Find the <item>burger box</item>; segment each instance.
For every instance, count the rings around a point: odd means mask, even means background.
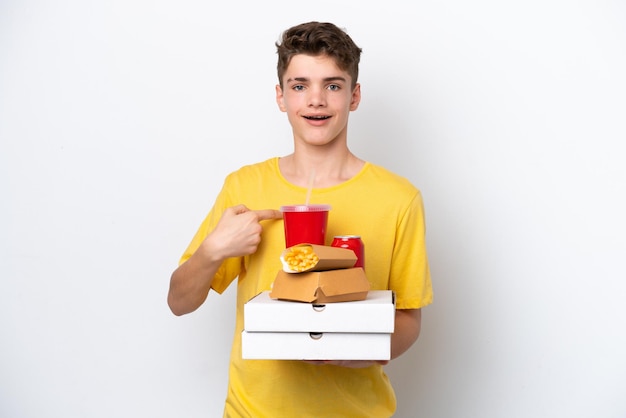
[[[313,303],[330,303],[365,300],[370,289],[370,285],[362,267],[354,267],[324,271],[310,271],[302,273],[288,273],[283,270],[278,271],[272,286],[269,296],[273,299]]]
[[[269,295],[269,291],[262,292],[244,305],[244,329],[242,333],[242,358],[247,359],[318,360],[389,360],[391,339],[395,324],[395,294],[389,290],[369,291],[365,300],[321,304],[297,302],[272,299]]]

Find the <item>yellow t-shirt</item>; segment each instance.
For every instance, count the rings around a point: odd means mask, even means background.
[[[243,360],[241,354],[241,332],[243,328],[243,304],[262,291],[269,290],[277,273],[281,268],[280,255],[285,246],[283,220],[263,221],[262,241],[254,255],[225,260],[212,283],[213,290],[222,293],[238,276],[236,323],[229,370],[229,382],[224,417],[282,418],[303,417],[390,417],[396,409],[395,395],[382,366],[354,369],[328,365],[313,365],[298,361]],[[416,309],[431,304],[433,296],[425,242],[425,225],[421,194],[410,182],[377,165],[366,163],[362,170],[350,180],[332,187],[313,190],[309,203],[330,204],[326,242],[328,246],[335,235],[361,235],[365,249],[365,268],[372,290],[393,290],[396,295],[396,308],[401,309]],[[244,203],[249,209],[278,209],[283,205],[303,204],[306,198],[307,190],[289,183],[280,173],[277,157],[260,163],[245,166],[228,176],[213,206],[180,260],[181,264],[193,254],[207,235],[216,226],[225,208]]]

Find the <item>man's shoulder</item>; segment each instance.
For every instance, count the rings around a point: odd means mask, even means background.
[[[403,189],[416,190],[417,192],[417,189],[411,181],[406,177],[401,175],[396,172],[389,169],[383,166],[370,162],[368,162],[368,175],[376,178],[383,183],[388,187],[395,187]]]

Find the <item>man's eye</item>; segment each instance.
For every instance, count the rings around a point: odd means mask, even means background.
[[[328,89],[332,91],[337,91],[341,89],[340,85],[332,84],[328,86]]]
[[[294,85],[292,88],[297,91],[302,91],[304,88],[304,86],[300,85]]]

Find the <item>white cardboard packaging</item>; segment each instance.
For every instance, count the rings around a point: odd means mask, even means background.
[[[271,299],[268,291],[259,294],[244,305],[244,331],[242,331],[242,358],[247,359],[318,360],[390,360],[391,335],[394,331],[395,319],[395,296],[391,290],[377,290],[368,292],[366,300],[329,303],[322,305],[310,303]]]
[[[338,332],[361,333],[390,333],[394,331],[395,317],[395,298],[392,290],[370,290],[365,300],[319,304],[278,300],[270,298],[269,291],[262,292],[244,305],[244,329],[249,332]]]
[[[391,334],[385,333],[320,333],[294,332],[248,332],[244,330],[242,334],[242,359],[308,360],[390,360]]]

